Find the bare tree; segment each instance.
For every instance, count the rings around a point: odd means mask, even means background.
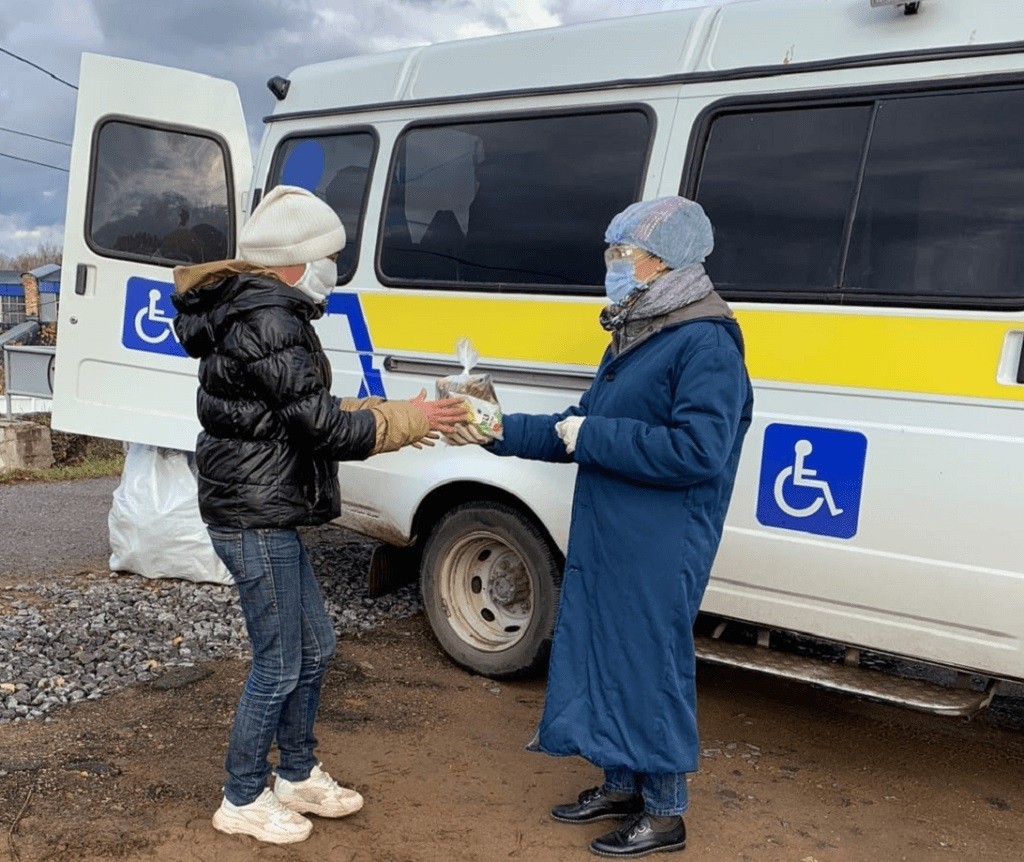
[[[43,265],[54,263],[60,265],[62,261],[62,247],[55,243],[41,243],[35,250],[14,256],[0,253],[0,269],[17,270],[21,271],[30,270]]]

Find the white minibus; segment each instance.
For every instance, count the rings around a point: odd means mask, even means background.
[[[716,247],[707,270],[743,325],[757,407],[699,628],[700,656],[949,713],[969,713],[988,702],[999,680],[1024,681],[1024,559],[1017,546],[1024,504],[1024,11],[1019,0],[748,0],[567,27],[453,42],[306,66],[268,81],[274,101],[254,160],[235,85],[190,72],[95,55],[83,56],[68,200],[53,423],[59,429],[180,449],[194,447],[196,372],[171,330],[172,266],[232,257],[238,227],[268,189],[281,182],[305,186],[336,208],[349,236],[320,333],[333,365],[336,394],[407,398],[455,369],[455,341],[471,337],[507,411],[560,412],[586,388],[608,339],[596,320],[603,303],[603,231],[611,216],[634,200],[680,193],[700,201],[716,228]],[[573,466],[530,463],[442,445],[340,464],[344,525],[385,543],[372,564],[375,585],[418,576],[428,617],[441,645],[456,662],[481,674],[510,677],[544,664],[554,618],[574,477]],[[945,669],[927,684],[864,668],[906,659]]]

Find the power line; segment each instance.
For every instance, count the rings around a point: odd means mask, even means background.
[[[39,65],[4,48],[0,47],[0,52],[8,55],[37,69],[63,84],[77,90],[77,86],[67,81]]]
[[[72,144],[54,139],[0,126],[0,132],[7,132],[13,134],[61,145],[69,148]]]
[[[53,169],[68,173],[69,169],[17,156],[9,154],[4,152],[0,152],[0,157],[4,157]]]

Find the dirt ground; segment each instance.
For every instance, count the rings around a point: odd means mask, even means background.
[[[543,704],[543,682],[498,683],[462,672],[440,654],[421,615],[365,635],[344,637],[325,687],[319,730],[324,767],[366,796],[366,808],[344,821],[318,820],[310,840],[284,849],[214,832],[208,821],[220,798],[221,768],[231,715],[247,669],[242,662],[217,662],[58,712],[53,719],[0,728],[0,815],[0,860],[156,860],[162,862],[269,860],[329,860],[333,862],[490,862],[507,859],[565,862],[590,858],[585,845],[610,825],[568,826],[550,820],[546,811],[596,781],[597,772],[580,760],[551,758],[523,751]],[[875,862],[963,859],[972,862],[1019,862],[1024,834],[1024,733],[921,715],[732,671],[701,666],[699,684],[704,754],[701,771],[693,777],[688,850],[666,858],[748,862]]]

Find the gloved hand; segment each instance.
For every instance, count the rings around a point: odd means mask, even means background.
[[[575,416],[570,416],[555,424],[555,428],[556,432],[566,447],[567,454],[573,454],[575,449],[580,428],[584,421],[585,417]]]
[[[483,434],[476,426],[464,423],[456,424],[453,429],[444,435],[446,441],[449,445],[456,446],[475,444],[482,445],[490,444],[492,438]]]

